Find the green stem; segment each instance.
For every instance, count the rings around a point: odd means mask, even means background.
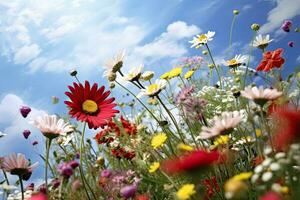
[[[4,170],[2,170],[5,180],[7,184],[8,185],[9,185],[9,181],[6,173]]]
[[[243,87],[245,87],[247,76],[248,70],[250,63],[252,53],[253,49],[253,42],[256,36],[256,32],[254,32],[253,39],[252,37],[251,43],[249,55],[248,59],[247,64],[246,70],[243,83]]]
[[[210,57],[215,69],[216,69],[216,72],[220,83],[220,87],[222,90],[222,83],[221,76],[220,76],[218,68],[214,60],[210,49],[208,45],[209,44],[205,44],[208,51]]]
[[[236,16],[238,15],[234,15],[231,25],[230,31],[229,42],[229,49],[231,49],[232,43],[232,36],[235,20],[236,22]]]
[[[62,176],[59,189],[59,200],[63,199],[62,198],[62,191],[64,179],[64,177]]]
[[[52,139],[48,138],[46,140],[46,149],[45,164],[45,183],[46,193],[48,193],[48,168],[49,156],[51,143]]]
[[[24,200],[24,189],[23,182],[21,176],[19,176],[20,187],[21,189],[22,200]]]
[[[83,186],[84,189],[88,199],[91,200],[90,196],[89,195],[88,191],[86,187],[86,184],[85,179],[83,173],[83,158],[84,142],[84,135],[86,127],[86,123],[87,124],[85,121],[83,128],[83,130],[81,134],[80,150],[80,163],[79,167],[80,175],[82,180]]]

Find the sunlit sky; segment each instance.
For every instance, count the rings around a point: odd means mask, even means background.
[[[274,40],[270,45],[271,50],[281,47],[285,49],[284,57],[288,59],[285,71],[291,71],[300,63],[299,38],[299,33],[292,32],[287,34],[279,28],[285,19],[291,19],[294,23],[294,28],[300,27],[300,0],[153,0],[149,1],[129,0],[43,0],[0,0],[0,45],[1,50],[0,65],[0,131],[9,134],[5,138],[0,140],[0,156],[13,152],[24,152],[27,156],[36,158],[36,152],[43,149],[42,145],[32,148],[31,141],[36,140],[43,142],[39,132],[28,124],[29,120],[45,112],[50,114],[67,112],[63,102],[67,98],[63,95],[68,86],[73,80],[68,73],[70,69],[74,68],[78,70],[80,80],[88,80],[102,84],[107,84],[102,75],[105,61],[121,49],[126,49],[127,55],[125,61],[124,72],[134,66],[144,64],[146,69],[155,71],[158,75],[172,68],[180,57],[200,55],[202,51],[191,49],[188,41],[192,39],[193,35],[211,30],[216,32],[215,38],[211,45],[212,50],[217,60],[227,59],[236,54],[248,54],[250,41],[253,33],[250,27],[252,23],[259,23],[261,27],[260,33],[264,34],[269,33]],[[237,18],[233,34],[233,52],[228,52],[229,29],[233,16],[232,9],[238,9],[240,13]],[[23,119],[19,113],[20,104],[32,107],[33,111],[27,119]],[[22,135],[23,129],[31,129],[33,133],[29,140],[25,140]],[[258,51],[254,53],[252,68],[255,68],[261,57]],[[56,96],[60,98],[60,103],[56,105],[51,105],[51,96]],[[290,49],[287,45],[289,41],[295,41],[295,47]]]

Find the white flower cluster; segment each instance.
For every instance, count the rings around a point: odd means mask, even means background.
[[[265,160],[260,164],[255,167],[254,172],[254,173],[251,178],[251,182],[254,183],[260,183],[258,182],[267,183],[271,183],[273,182],[271,181],[276,181],[276,177],[279,177],[284,172],[286,167],[289,166],[293,166],[294,169],[299,169],[300,165],[300,144],[292,144],[288,152],[279,152],[277,153],[273,156],[271,156],[272,152],[272,148],[268,147],[263,151],[266,156]],[[272,184],[272,189],[275,191],[279,191],[277,190],[282,189],[282,186],[274,183],[275,184]],[[295,175],[293,178],[295,181],[297,178]],[[264,186],[260,186],[263,188],[264,190]]]
[[[7,200],[21,200],[22,198],[22,193],[18,191],[16,191],[12,194],[9,194],[7,198]],[[30,190],[28,190],[24,192],[24,199],[26,200],[30,199],[32,195],[32,191]]]
[[[230,90],[225,89],[221,89],[211,86],[204,86],[198,93],[196,96],[200,97],[208,101],[208,103],[206,106],[207,110],[213,112],[209,114],[215,115],[219,115],[223,112],[225,111],[232,110],[234,106],[235,101],[235,97],[233,96],[233,92]],[[224,82],[222,83],[226,83],[226,88],[232,80]],[[233,88],[232,86],[231,89]]]

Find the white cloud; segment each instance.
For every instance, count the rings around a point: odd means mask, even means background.
[[[280,26],[284,20],[289,19],[291,19],[296,16],[300,14],[300,0],[275,0],[277,5],[276,6],[276,7],[271,10],[268,14],[268,22],[261,27],[260,32],[262,33],[266,33],[271,32]]]
[[[14,152],[28,152],[28,148],[29,149],[33,150],[30,140],[25,140],[22,134],[23,130],[27,129],[31,129],[32,127],[28,122],[38,116],[45,114],[45,111],[41,110],[31,107],[32,110],[26,119],[22,117],[19,111],[20,107],[26,104],[20,97],[14,94],[6,94],[0,103],[0,123],[1,127],[5,127],[2,131],[8,135],[0,139],[0,150],[1,154],[5,153],[6,154]],[[34,137],[34,134],[29,137],[32,138]]]
[[[196,34],[200,32],[200,30],[197,26],[193,25],[188,26],[185,22],[181,21],[177,21],[167,26],[167,31],[163,33],[158,37],[156,38],[151,42],[142,46],[139,46],[134,49],[134,54],[137,54],[146,58],[153,57],[159,58],[168,56],[171,57],[176,57],[181,56],[187,53],[187,51],[188,51],[186,47],[187,45],[182,43],[184,38],[185,39],[191,37]],[[188,41],[184,41],[185,43]]]
[[[28,45],[24,46],[17,50],[17,51],[14,55],[14,62],[17,64],[24,64],[35,58],[40,54],[41,50],[37,44],[30,44],[32,45]]]

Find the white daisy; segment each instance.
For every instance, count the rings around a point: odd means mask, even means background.
[[[124,77],[123,76],[124,80],[128,81],[132,81],[137,80],[139,79],[142,73],[143,67],[143,65],[141,65],[137,67],[131,69],[128,74],[127,73]]]
[[[33,121],[29,123],[31,123],[37,127],[42,132],[44,136],[52,139],[56,137],[61,135],[65,135],[70,132],[73,132],[74,130],[73,125],[72,127],[69,123],[65,123],[63,119],[60,118],[55,115],[45,115],[42,117],[38,117]]]
[[[235,55],[235,57],[229,60],[223,60],[223,62],[222,62],[224,65],[232,68],[240,66],[244,63],[246,62],[247,58],[247,56],[239,54],[240,55]]]
[[[9,172],[15,175],[23,175],[26,173],[30,173],[32,172],[34,168],[36,168],[38,164],[37,162],[31,165],[29,160],[27,160],[23,154],[20,153],[16,154],[14,153],[10,155],[3,158],[1,165],[2,169],[7,172]],[[19,174],[20,173],[22,174]]]
[[[203,127],[201,132],[199,136],[196,138],[201,139],[207,139],[223,134],[228,134],[243,120],[245,116],[244,111],[234,111],[232,112],[225,112],[221,113],[221,116],[217,116],[213,118],[213,126],[211,127]]]
[[[145,81],[147,81],[153,78],[154,74],[154,72],[152,71],[146,71],[141,75],[141,79]]]
[[[253,46],[261,49],[265,49],[268,45],[269,43],[273,41],[273,39],[270,39],[270,35],[266,35],[264,38],[261,34],[257,36],[256,36],[255,40],[253,42]]]
[[[198,48],[203,45],[206,44],[210,41],[212,41],[215,34],[215,32],[209,31],[205,34],[202,34],[194,36],[193,38],[194,39],[188,42],[192,44],[191,47],[192,49],[193,47]]]
[[[0,138],[1,138],[7,135],[7,134],[4,133],[0,131]]]
[[[166,87],[167,81],[163,79],[159,79],[155,81],[156,82],[148,86],[145,89],[141,89],[141,91],[138,95],[139,98],[145,95],[151,97],[152,97],[158,94]]]
[[[104,72],[104,76],[107,76],[112,73],[115,73],[120,70],[120,69],[123,65],[123,61],[125,56],[125,50],[123,50],[119,51],[113,58],[108,59],[105,63],[106,70]]]
[[[256,103],[260,105],[264,105],[268,100],[274,100],[278,98],[284,94],[276,89],[268,89],[270,88],[264,89],[261,85],[258,89],[255,85],[255,87],[247,86],[242,92],[241,90],[241,95],[246,98],[249,99],[253,100]]]

